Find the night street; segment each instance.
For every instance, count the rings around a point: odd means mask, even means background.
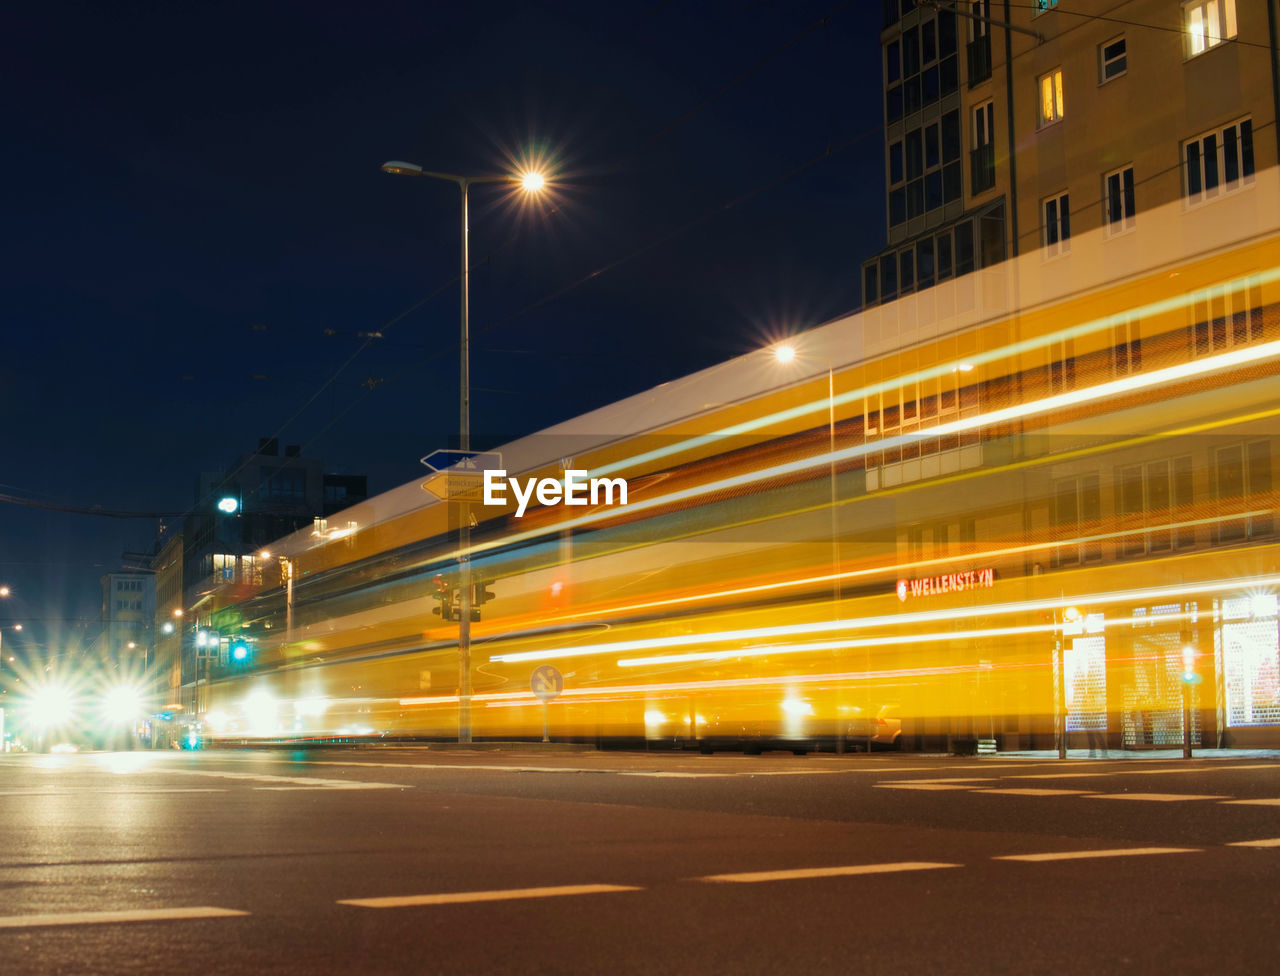
[[[765,757],[541,751],[513,750],[384,749],[6,756],[0,766],[4,902],[0,941],[5,973],[217,973],[596,973],[983,972],[1244,970],[1275,938],[1271,888],[1280,856],[1280,762],[1268,755],[1182,760],[968,759],[921,755]]]

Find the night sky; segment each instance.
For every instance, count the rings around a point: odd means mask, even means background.
[[[498,173],[532,160],[550,168],[552,191],[533,202],[502,186],[472,189],[473,428],[478,448],[523,435],[837,316],[859,304],[859,265],[884,239],[879,6],[864,2],[615,2],[446,4],[126,3],[115,1],[8,6],[3,34],[3,352],[0,357],[0,580],[15,591],[0,607],[6,649],[25,639],[53,653],[80,620],[98,619],[101,575],[125,566],[121,553],[153,548],[158,514],[187,511],[199,472],[222,470],[268,435],[324,460],[327,472],[367,474],[374,493],[419,477],[419,457],[457,436],[459,204],[455,185],[381,174],[382,161],[403,158],[446,173]],[[121,519],[32,506],[146,513],[151,517]]]

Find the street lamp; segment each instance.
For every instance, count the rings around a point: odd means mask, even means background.
[[[545,178],[539,173],[530,171],[520,175],[469,176],[431,171],[413,163],[393,159],[381,165],[381,169],[388,174],[423,177],[457,183],[461,197],[461,238],[460,371],[460,426],[459,451],[470,451],[469,346],[469,187],[477,183],[500,183],[520,185],[526,192],[540,192],[545,186]],[[472,742],[470,713],[471,699],[470,624],[471,620],[470,515],[466,503],[462,501],[459,522],[459,587],[460,591],[458,648],[460,680],[458,741],[463,744]]]
[[[835,423],[834,365],[828,360],[826,364],[827,378],[829,489],[833,614],[839,618],[841,593],[838,523],[837,514],[837,485]],[[784,342],[773,345],[773,356],[779,364],[790,364],[797,359],[797,350],[793,345]],[[868,685],[866,748],[869,755],[873,734],[870,711],[871,707]],[[839,729],[839,718],[837,714],[837,751],[844,752],[844,735]],[[868,672],[870,650],[868,650]]]

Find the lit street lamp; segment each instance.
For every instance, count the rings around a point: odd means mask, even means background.
[[[414,163],[392,160],[381,165],[382,171],[395,175],[420,176],[457,183],[461,196],[461,249],[460,362],[460,426],[459,451],[470,451],[469,352],[469,231],[468,201],[470,185],[478,183],[500,183],[520,185],[526,192],[538,192],[545,187],[545,177],[535,172],[513,175],[469,176],[429,171]],[[459,520],[459,637],[458,644],[460,693],[458,739],[460,743],[471,743],[471,695],[470,627],[472,594],[469,550],[470,542],[470,514],[464,501]]]

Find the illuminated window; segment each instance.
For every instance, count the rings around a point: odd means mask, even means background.
[[[1099,63],[1099,82],[1103,84],[1127,72],[1127,64],[1126,41],[1124,37],[1120,36],[1102,44],[1098,47]]]
[[[1131,230],[1136,224],[1136,212],[1133,167],[1129,166],[1104,175],[1104,223],[1109,237]]]
[[[1251,119],[1244,119],[1192,139],[1184,144],[1183,157],[1184,161],[1183,182],[1184,196],[1189,204],[1197,204],[1252,185],[1254,176],[1254,157]]]
[[[1058,4],[1058,0],[1033,0],[1032,4],[1033,18],[1050,10],[1056,8]]]
[[[1039,126],[1043,127],[1061,120],[1064,115],[1064,99],[1062,69],[1058,68],[1038,78],[1038,102]]]
[[[1069,194],[1063,193],[1042,201],[1042,241],[1047,258],[1069,252],[1070,223]]]
[[[1236,38],[1237,32],[1235,0],[1194,0],[1183,5],[1183,20],[1186,43],[1186,54],[1188,58],[1194,57],[1228,40]]]

